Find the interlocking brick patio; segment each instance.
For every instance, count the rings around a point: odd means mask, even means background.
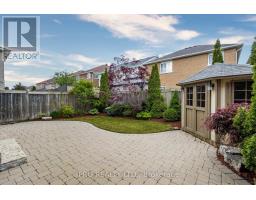
[[[181,131],[171,131],[162,133],[137,135],[135,134],[122,134],[105,131],[83,122],[59,121],[36,121],[13,124],[11,125],[0,125],[0,139],[13,138],[21,145],[24,151],[28,156],[28,163],[12,169],[0,173],[0,184],[247,184],[249,183],[237,175],[219,162],[216,158],[216,149],[208,144],[199,140],[188,134]]]

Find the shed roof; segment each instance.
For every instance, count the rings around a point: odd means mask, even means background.
[[[197,82],[203,80],[210,79],[214,79],[224,77],[240,76],[247,75],[252,75],[252,67],[251,65],[243,64],[229,64],[217,63],[213,65],[211,65],[209,66],[197,73],[182,81],[177,84],[179,85],[183,85],[188,84],[193,82]]]

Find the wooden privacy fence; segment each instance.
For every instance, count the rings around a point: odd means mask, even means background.
[[[135,107],[140,107],[142,103],[146,101],[148,94],[148,92],[146,91],[140,91],[138,92],[126,92],[119,94],[121,98],[119,102],[120,103],[126,103],[131,105]],[[171,89],[167,90],[165,90],[161,91],[161,93],[167,106],[169,106],[170,101],[173,95],[175,90]],[[179,93],[179,98],[180,96],[180,91],[178,91]]]
[[[37,92],[15,91],[0,91],[0,123],[4,123],[20,121],[39,118],[41,114],[50,114],[50,112],[57,110],[63,105],[70,105],[77,109],[75,97],[67,93],[55,92]]]

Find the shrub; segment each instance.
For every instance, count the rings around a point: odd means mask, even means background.
[[[154,103],[153,104],[150,111],[153,118],[159,118],[163,117],[163,113],[166,109],[166,106],[164,102],[162,101],[157,101]]]
[[[246,137],[250,135],[247,131],[246,128],[246,120],[249,107],[248,105],[244,105],[244,106],[239,107],[235,116],[233,119],[233,126],[238,130],[240,139],[244,139]]]
[[[150,112],[149,112],[144,111],[140,112],[136,114],[136,118],[144,120],[148,120],[152,118],[150,117],[152,117]]]
[[[256,133],[256,63],[253,67],[253,77],[252,92],[251,103],[249,111],[247,115],[246,121],[245,125],[246,131],[248,134],[252,134]],[[254,61],[254,57],[256,61],[256,48],[252,53],[252,58]]]
[[[75,112],[72,106],[67,105],[63,106],[60,110],[61,116],[66,118],[73,117],[75,113]]]
[[[63,117],[62,116],[60,111],[54,111],[50,113],[50,116],[54,119],[59,118]]]
[[[241,152],[243,157],[243,161],[247,169],[248,168],[250,170],[256,170],[256,134],[255,134],[245,139],[245,140],[242,146],[242,150]]]
[[[94,99],[92,105],[94,109],[95,107],[98,111],[102,112],[103,111],[105,107],[102,102],[102,101],[98,99]]]
[[[181,112],[181,107],[180,102],[179,95],[178,91],[174,91],[174,93],[171,99],[170,103],[169,108],[175,109],[177,111],[178,117],[180,120]]]
[[[97,108],[93,108],[95,109],[91,109],[90,111],[87,112],[91,115],[95,115],[99,114],[99,112]]]
[[[77,98],[78,101],[81,105],[85,111],[93,107],[94,95],[93,87],[92,83],[86,80],[80,80],[74,84],[74,88],[72,89],[71,94],[74,94]]]
[[[167,121],[177,121],[181,118],[179,118],[179,114],[177,110],[173,108],[170,108],[166,110],[163,114],[163,118]]]
[[[208,130],[215,130],[216,133],[221,136],[225,136],[226,134],[230,134],[231,138],[230,138],[233,142],[237,142],[239,138],[239,133],[237,129],[233,125],[233,119],[235,116],[239,107],[242,106],[239,104],[235,104],[223,109],[219,109],[215,112],[217,113],[212,114],[206,119],[205,124]]]
[[[105,71],[102,75],[100,81],[100,88],[99,99],[103,108],[104,109],[107,105],[108,107],[110,96],[109,79],[109,77],[107,69],[105,69]]]
[[[123,110],[122,115],[125,116],[132,116],[133,114],[133,110],[132,106],[128,104],[124,104],[123,106]]]
[[[107,114],[107,115],[114,116],[122,116],[123,110],[123,105],[121,104],[112,104],[112,105],[106,108],[105,110]]]
[[[160,88],[161,84],[160,81],[160,77],[157,65],[155,64],[152,68],[151,74],[148,83],[148,107],[149,105],[148,110],[151,110],[154,103],[158,102],[161,97],[161,92]]]

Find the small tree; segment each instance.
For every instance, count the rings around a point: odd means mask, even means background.
[[[14,85],[13,88],[13,90],[26,90],[26,86],[22,85],[20,81],[19,83]]]
[[[71,92],[73,94],[76,96],[79,102],[83,107],[86,111],[91,108],[93,103],[94,97],[94,95],[93,86],[91,82],[84,80],[80,80],[74,84],[74,87]]]
[[[100,81],[100,89],[99,98],[100,102],[104,108],[108,106],[110,95],[109,80],[108,80],[109,78],[107,69],[105,69],[105,71],[102,75]]]
[[[179,95],[178,91],[174,91],[174,93],[171,99],[170,103],[169,108],[172,108],[176,110],[179,116],[180,119],[181,111],[181,107],[180,102]]]
[[[214,46],[213,56],[212,63],[212,64],[219,63],[223,63],[224,61],[223,62],[223,57],[221,49],[221,44],[219,39],[218,38]]]
[[[162,100],[161,92],[160,88],[161,84],[160,81],[160,77],[157,65],[155,64],[152,68],[152,69],[148,84],[148,104],[150,111],[152,106],[155,102],[158,102]]]
[[[255,36],[254,41],[251,48],[251,54],[248,60],[248,64],[255,65],[256,63],[256,38]]]
[[[54,82],[60,86],[64,86],[65,85],[70,86],[74,84],[76,80],[74,79],[76,78],[70,75],[66,72],[62,71],[64,72],[56,72],[54,76]]]

